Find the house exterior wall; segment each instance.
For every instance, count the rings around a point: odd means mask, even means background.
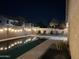
[[[70,0],[69,3],[68,15],[69,25],[69,42],[71,54],[71,59],[79,59],[79,0]]]

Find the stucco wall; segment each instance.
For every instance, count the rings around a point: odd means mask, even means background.
[[[69,3],[69,8],[68,12],[69,10],[68,15],[68,19],[70,23],[69,27],[70,25],[69,30],[69,41],[71,54],[72,59],[79,59],[79,0],[70,0]]]

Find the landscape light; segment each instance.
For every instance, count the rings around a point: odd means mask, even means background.
[[[10,48],[11,48],[11,46],[7,47]]]
[[[17,44],[19,44],[19,41],[17,41]]]
[[[22,43],[22,41],[19,41],[19,43]]]
[[[7,47],[5,47],[4,50],[7,50]]]
[[[15,44],[11,44],[12,48],[14,45]]]
[[[29,40],[26,39],[24,43],[27,43]]]
[[[29,38],[28,41],[31,41],[31,38]]]

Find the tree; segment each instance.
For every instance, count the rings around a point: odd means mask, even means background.
[[[37,23],[37,27],[38,26],[42,28],[46,27],[45,26],[41,21]]]
[[[49,24],[49,25],[51,28],[55,28],[55,27],[57,24],[58,23],[56,19],[54,17]]]

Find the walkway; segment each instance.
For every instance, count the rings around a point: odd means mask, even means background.
[[[30,36],[31,38],[31,36],[36,37],[45,38],[55,40],[63,40],[67,41],[67,36],[55,35],[26,35],[24,36],[13,37],[11,38],[1,39],[0,42],[11,40],[22,38]]]

